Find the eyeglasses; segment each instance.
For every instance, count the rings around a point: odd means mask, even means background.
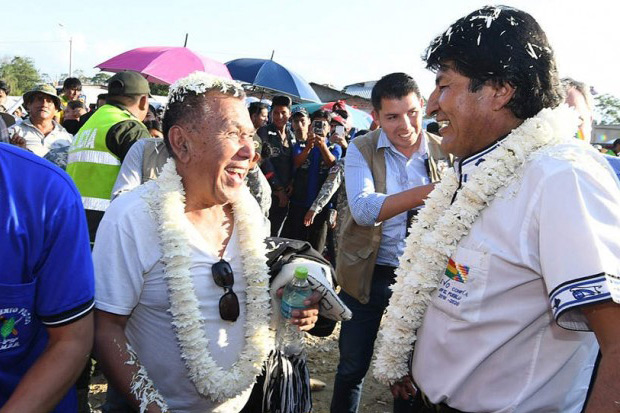
[[[215,284],[224,289],[225,293],[219,300],[219,308],[220,316],[223,320],[235,322],[239,316],[240,310],[238,298],[232,288],[234,284],[234,275],[231,267],[229,263],[222,259],[220,261],[212,265],[212,274]]]

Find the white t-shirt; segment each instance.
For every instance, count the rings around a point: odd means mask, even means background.
[[[434,294],[418,334],[412,365],[413,379],[433,403],[445,403],[456,409],[473,412],[579,412],[584,402],[598,348],[596,340],[579,308],[584,305],[610,300],[604,273],[620,275],[620,192],[618,182],[609,169],[595,174],[578,162],[570,162],[548,153],[528,163],[523,171],[523,179],[500,191],[497,197],[474,223],[469,234],[461,240],[447,267],[439,288]],[[463,181],[495,146],[460,162]],[[562,153],[572,153],[575,159],[597,156],[577,143],[562,145]]]
[[[155,223],[142,196],[145,192],[154,190],[155,181],[151,181],[111,203],[100,223],[93,252],[96,280],[96,308],[110,313],[129,316],[125,333],[139,360],[173,412],[237,412],[247,403],[251,388],[234,399],[218,404],[200,395],[189,378],[171,322],[166,282],[164,278],[159,241]],[[234,272],[234,290],[239,299],[240,315],[235,323],[221,320],[219,313],[219,301],[225,290],[216,285],[211,275],[211,266],[220,259],[209,252],[202,237],[188,220],[193,263],[190,269],[198,300],[201,304],[200,310],[205,320],[206,332],[211,355],[218,365],[226,370],[236,361],[245,344],[244,327],[246,316],[246,286],[239,249],[239,240],[236,226],[222,258],[229,262]]]

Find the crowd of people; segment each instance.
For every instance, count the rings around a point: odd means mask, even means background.
[[[0,221],[3,225],[0,285],[0,412],[89,412],[87,397],[92,358],[109,382],[105,412],[306,412],[300,401],[310,382],[272,385],[287,370],[277,363],[279,355],[272,312],[277,312],[282,292],[270,276],[267,238],[305,241],[335,269],[338,298],[328,282],[310,296],[289,322],[312,334],[335,304],[351,310],[351,319],[342,318],[331,413],[357,412],[369,368],[394,396],[393,412],[618,412],[620,398],[620,139],[602,152],[591,145],[593,102],[587,85],[558,75],[552,47],[535,19],[518,8],[487,6],[459,19],[430,43],[423,59],[436,76],[435,88],[426,101],[414,79],[405,73],[387,73],[373,87],[371,97],[373,124],[369,130],[356,130],[344,102],[310,113],[284,95],[246,105],[246,94],[239,83],[196,72],[172,84],[164,112],[149,104],[150,86],[140,73],[125,71],[110,77],[107,90],[91,112],[79,97],[82,85],[77,78],[66,78],[60,97],[52,85],[40,84],[23,94],[24,118],[2,112],[0,128]],[[3,109],[9,86],[0,80],[0,104]],[[423,128],[424,114],[436,121]]]

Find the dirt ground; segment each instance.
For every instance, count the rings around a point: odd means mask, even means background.
[[[337,328],[332,336],[325,338],[310,338],[307,343],[310,377],[326,382],[326,387],[320,391],[313,392],[314,413],[328,413],[333,391],[333,382],[339,358],[337,340],[339,330]],[[375,380],[371,370],[365,380],[363,393],[359,413],[387,413],[392,412],[392,397],[388,388]],[[107,385],[102,375],[96,375],[91,382],[89,400],[94,413],[100,413],[100,406],[104,403]]]

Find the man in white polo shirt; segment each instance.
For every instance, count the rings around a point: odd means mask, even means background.
[[[620,390],[620,306],[612,301],[611,280],[620,275],[620,184],[603,158],[587,145],[573,138],[577,125],[577,115],[561,103],[563,98],[552,50],[539,24],[526,12],[502,6],[482,8],[459,20],[430,44],[425,59],[428,68],[436,72],[436,87],[428,101],[427,112],[446,124],[440,131],[443,149],[459,157],[454,173],[444,175],[411,230],[381,334],[374,374],[393,384],[393,392],[415,394],[415,412],[581,412],[617,412]],[[593,364],[600,345],[602,360],[587,403]],[[406,360],[413,341],[415,345],[409,377]]]

